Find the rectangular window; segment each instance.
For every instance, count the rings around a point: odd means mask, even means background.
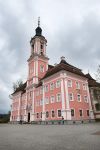
[[[53,96],[51,96],[51,103],[54,103],[55,101],[55,97]]]
[[[51,83],[50,86],[50,90],[54,90],[54,83]]]
[[[73,101],[74,100],[73,95],[73,93],[69,93],[69,101]]]
[[[39,113],[37,113],[37,118],[39,118]]]
[[[61,94],[59,94],[61,93],[57,94],[57,102],[60,102],[61,100]]]
[[[58,117],[61,117],[61,110],[58,110]]]
[[[75,114],[74,109],[71,109],[71,115],[73,118]]]
[[[79,94],[77,94],[77,99],[80,103],[81,99],[81,95]]]
[[[55,113],[53,109],[52,112],[52,117],[55,117]]]
[[[87,110],[87,116],[89,116],[89,110]]]
[[[45,92],[48,92],[48,85],[46,85],[45,88]]]
[[[47,96],[45,99],[45,104],[49,104],[49,98]]]
[[[61,84],[60,80],[59,79],[56,83],[56,88],[59,88]]]
[[[42,117],[42,111],[40,115],[41,115],[41,119]]]
[[[68,87],[72,87],[72,81],[70,80],[68,80]]]
[[[85,100],[83,101],[88,102],[88,98],[85,94],[84,99]]]
[[[85,84],[83,84],[83,90],[87,90],[87,85]]]
[[[80,83],[78,82],[76,82],[76,89],[80,89]]]
[[[83,114],[82,110],[79,110],[80,117],[81,116],[83,116]]]
[[[46,112],[46,118],[50,117],[49,116],[49,112],[47,110]]]
[[[44,66],[41,65],[40,68],[40,72],[42,72],[43,74],[44,70]]]

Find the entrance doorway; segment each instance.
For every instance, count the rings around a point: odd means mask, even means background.
[[[30,122],[30,113],[28,113],[28,122]]]

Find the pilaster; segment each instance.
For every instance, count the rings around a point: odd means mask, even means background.
[[[42,120],[43,122],[46,118],[45,109],[45,91],[44,87],[45,89],[44,84],[44,80],[43,82],[43,102],[42,115]]]
[[[68,93],[68,89],[67,78],[65,78],[65,89],[66,101],[66,108],[67,120],[71,120],[71,113],[69,101]]]
[[[31,120],[32,121],[36,120],[35,119],[35,115],[34,117],[35,110],[34,101],[34,96],[35,96],[34,92],[34,88],[33,87],[33,91],[32,104],[32,112],[31,117],[32,115]]]
[[[64,119],[65,120],[66,120],[66,116],[65,103],[64,90],[64,78],[62,78],[61,81],[61,91],[62,103],[62,115]]]
[[[21,105],[21,95],[20,93],[19,98],[18,105],[19,103],[18,108],[18,114],[17,121],[20,121],[21,118],[20,117]]]
[[[89,103],[89,107],[90,119],[94,119],[94,113],[92,107],[92,105],[90,97],[89,87],[87,86],[88,99]]]

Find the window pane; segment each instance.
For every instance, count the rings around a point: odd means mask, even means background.
[[[49,116],[49,112],[47,110],[46,114],[46,118],[50,117]]]
[[[72,81],[70,80],[68,80],[68,87],[72,87]]]
[[[80,116],[82,116],[82,110],[79,110]]]
[[[89,116],[89,110],[87,110],[87,116]]]
[[[55,113],[56,112],[52,111],[52,117],[55,117]]]
[[[71,109],[71,116],[74,116],[74,109]]]
[[[58,117],[61,117],[61,110],[58,110]]]

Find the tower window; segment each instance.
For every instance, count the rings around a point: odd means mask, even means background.
[[[41,65],[40,68],[40,72],[44,72],[44,66]]]
[[[34,49],[34,44],[32,44],[32,48]]]
[[[41,49],[43,49],[43,45],[41,43]]]

